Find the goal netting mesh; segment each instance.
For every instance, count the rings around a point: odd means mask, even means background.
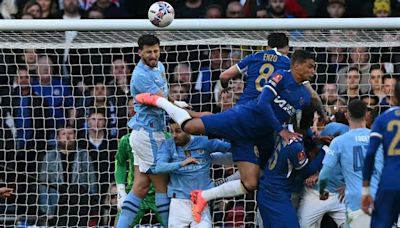
[[[147,31],[83,32],[28,32],[0,32],[0,96],[1,100],[0,157],[0,178],[2,185],[14,188],[16,193],[8,200],[0,199],[0,223],[9,226],[20,224],[47,226],[84,226],[88,225],[113,226],[117,210],[114,172],[115,166],[114,158],[120,137],[128,133],[127,122],[132,113],[129,90],[130,75],[138,60],[136,39]],[[217,82],[220,73],[247,55],[266,48],[268,31],[151,31],[160,38],[162,46],[161,62],[165,65],[171,93],[176,99],[188,101],[196,111],[221,112],[233,106],[243,90],[243,78],[233,80],[231,93],[221,93]],[[362,93],[370,91],[369,70],[371,65],[379,64],[394,76],[399,72],[400,46],[398,31],[372,31],[313,30],[309,31],[287,31],[292,49],[305,48],[315,53],[317,58],[317,73],[311,84],[322,94],[327,83],[336,85],[335,92],[342,93],[346,87],[345,72],[352,66],[356,66],[362,73],[360,83]],[[244,197],[228,198],[214,201],[211,206],[214,224],[221,227],[256,227],[256,204],[253,194]],[[235,172],[235,167],[213,165],[212,178],[217,181]],[[74,156],[56,152],[55,148],[58,144],[75,141],[77,149]],[[75,131],[75,136],[57,134],[56,129],[66,125],[71,126]],[[141,222],[145,225],[157,224],[154,214],[149,211]],[[324,104],[334,106],[343,105],[339,97],[335,103]]]

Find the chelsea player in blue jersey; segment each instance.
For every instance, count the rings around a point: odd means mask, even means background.
[[[140,94],[135,97],[137,102],[154,106],[164,109],[174,121],[178,123],[186,133],[196,135],[201,134],[228,139],[231,143],[233,159],[236,163],[240,172],[241,180],[225,183],[215,188],[204,191],[194,191],[192,197],[194,202],[193,213],[196,221],[200,221],[200,215],[209,200],[222,197],[227,197],[245,194],[256,189],[258,184],[260,166],[259,155],[271,153],[274,142],[274,133],[279,134],[285,141],[294,140],[300,138],[300,134],[288,131],[283,125],[300,109],[311,102],[311,95],[303,83],[311,79],[315,72],[315,60],[312,54],[303,50],[296,50],[292,56],[291,71],[277,71],[268,81],[258,99],[250,101],[246,104],[238,105],[222,113],[207,115],[187,111],[172,104],[167,99],[149,94]]]
[[[270,76],[277,70],[290,70],[290,60],[287,56],[289,49],[289,40],[285,33],[271,33],[268,37],[268,45],[270,49],[265,51],[261,51],[247,56],[238,63],[232,66],[227,70],[223,72],[220,76],[221,85],[224,89],[228,87],[230,79],[238,78],[240,75],[244,75],[246,81],[244,90],[237,104],[243,104],[258,97]]]
[[[168,196],[171,198],[169,220],[168,224],[171,227],[212,227],[212,221],[209,209],[203,212],[201,220],[199,224],[194,223],[191,209],[190,192],[195,189],[208,189],[214,186],[210,176],[210,167],[211,163],[214,159],[221,160],[225,155],[225,159],[231,160],[229,153],[225,154],[212,152],[226,152],[230,150],[230,144],[226,142],[216,139],[209,140],[206,136],[192,136],[183,131],[178,124],[172,122],[170,126],[173,134],[173,139],[168,139],[161,145],[157,155],[156,172],[165,173],[169,173]]]
[[[367,150],[369,138],[371,130],[366,127],[366,117],[367,107],[362,101],[357,99],[350,102],[347,109],[348,110],[345,114],[349,124],[350,130],[346,133],[333,139],[329,147],[329,149],[323,161],[323,167],[320,173],[319,177],[320,199],[325,200],[330,196],[325,191],[328,181],[331,177],[335,169],[340,168],[344,177],[345,185],[345,202],[347,214],[347,224],[351,227],[369,227],[370,223],[370,217],[363,213],[360,206],[362,181],[362,171],[364,162],[364,158]],[[376,157],[378,162],[375,163],[375,172],[372,184],[373,196],[377,189],[380,173],[383,163],[383,155],[381,151]]]
[[[291,228],[300,227],[297,216],[296,211],[292,205],[291,198],[291,194],[295,187],[295,181],[300,178],[304,179],[318,171],[322,164],[322,160],[328,147],[324,146],[313,161],[309,162],[307,154],[310,150],[316,149],[307,133],[313,123],[314,112],[317,110],[313,105],[304,106],[300,120],[294,121],[299,123],[296,131],[300,133],[304,136],[303,140],[293,141],[287,142],[278,136],[277,141],[273,154],[270,158],[264,171],[264,175],[260,179],[260,185],[257,194],[257,202],[263,222],[264,226],[268,228],[277,227],[289,227]]]
[[[400,136],[400,110],[399,106],[391,108],[378,117],[375,121],[372,127],[369,144],[364,163],[363,174],[362,203],[362,210],[366,213],[370,214],[370,209],[373,208],[371,222],[371,227],[378,228],[385,227],[391,227],[397,219],[400,213],[400,179],[397,174],[400,169],[400,148],[399,144]],[[382,144],[384,152],[384,165],[381,176],[377,193],[374,201],[372,195],[372,189],[371,176],[373,176],[374,167],[376,162],[376,153],[379,153],[378,148]],[[394,91],[394,96],[398,103],[400,100],[400,82],[397,78]]]
[[[167,195],[167,190],[168,176],[164,174],[154,174],[156,154],[159,146],[165,139],[165,113],[161,110],[135,102],[134,105],[136,113],[129,122],[128,125],[132,130],[129,140],[131,147],[134,152],[134,180],[132,190],[127,196],[122,206],[121,216],[118,221],[117,228],[126,228],[132,223],[140,207],[140,203],[146,195],[150,186],[150,181],[153,182],[155,189],[155,203],[162,219],[163,225],[167,226],[169,206],[169,199]],[[162,97],[166,97],[177,106],[184,107],[189,107],[185,102],[175,101],[168,96],[168,87],[163,64],[159,62],[160,52],[160,40],[154,35],[144,34],[138,40],[138,53],[141,59],[133,71],[130,86],[132,96],[142,93],[148,92]]]

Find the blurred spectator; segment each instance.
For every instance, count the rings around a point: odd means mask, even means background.
[[[216,112],[222,112],[227,110],[233,107],[236,102],[234,99],[234,96],[233,91],[230,90],[230,91],[221,92],[220,94],[219,101],[216,106],[219,110],[214,111]]]
[[[361,96],[361,100],[368,106],[366,107],[373,108],[377,105],[379,104],[379,97],[378,97],[374,95],[373,95],[366,94]]]
[[[340,92],[340,97],[346,99],[347,103],[354,99],[360,99],[360,98],[362,94],[360,90],[360,86],[361,72],[356,68],[350,68],[347,73],[346,76],[346,82],[347,88],[345,92],[341,93]]]
[[[91,195],[95,194],[98,190],[96,175],[92,161],[87,151],[78,148],[76,140],[76,133],[74,129],[69,127],[57,129],[57,148],[47,152],[41,164],[41,169],[39,177],[40,184],[39,191],[39,200],[40,210],[45,216],[46,226],[88,226],[90,216],[89,212],[93,203],[91,201]]]
[[[389,17],[391,13],[391,5],[390,0],[375,0],[374,3],[373,11],[373,15],[377,17]]]
[[[258,5],[256,9],[256,17],[259,18],[266,18],[268,17],[268,13],[266,5],[262,4],[263,5]]]
[[[2,105],[10,108],[8,111],[10,115],[14,118],[14,122],[13,126],[15,129],[16,150],[22,150],[21,153],[31,153],[32,156],[22,156],[23,161],[27,159],[33,162],[36,160],[35,152],[44,150],[46,147],[46,137],[50,136],[46,132],[51,126],[51,121],[45,121],[49,118],[47,110],[48,108],[47,104],[42,97],[33,93],[31,85],[31,79],[26,67],[20,65],[18,68],[16,78],[13,87],[12,96],[10,102],[4,102],[8,99],[3,100]]]
[[[226,13],[225,11],[225,16],[228,18],[239,18],[243,17],[242,6],[239,1],[231,1],[227,6]]]
[[[179,63],[179,64],[175,66],[172,79],[174,83],[177,83],[188,88],[190,90],[192,86],[192,78],[191,71],[192,71],[189,65],[185,63]]]
[[[212,111],[212,108],[216,100],[215,96],[213,92],[218,80],[219,82],[219,77],[223,69],[227,69],[229,66],[228,55],[229,57],[230,50],[223,47],[215,46],[217,47],[210,47],[209,56],[208,58],[210,59],[209,65],[205,65],[201,67],[195,83],[194,90],[193,98],[191,103],[193,107],[196,111]]]
[[[20,19],[36,19],[30,14],[22,14],[20,17]]]
[[[115,97],[108,97],[108,91],[106,85],[101,82],[97,82],[91,91],[91,97],[86,99],[84,107],[92,108],[97,109],[105,109],[104,113],[106,117],[107,123],[107,128],[109,132],[109,138],[116,139],[119,135],[119,130],[117,126],[118,122],[117,113],[117,108],[116,104]],[[86,108],[84,115],[87,116],[91,110]]]
[[[391,106],[396,105],[396,103],[393,95],[395,86],[396,80],[395,78],[388,74],[389,75],[384,75],[383,80],[383,90],[386,95],[386,97],[381,100],[380,105],[385,106]]]
[[[350,56],[350,64],[347,66],[340,69],[337,74],[338,75],[337,82],[339,85],[339,93],[344,93],[342,92],[346,89],[345,86],[346,77],[343,76],[348,72],[350,68],[357,68],[361,72],[360,87],[362,93],[367,93],[369,90],[369,70],[371,65],[370,62],[370,55],[369,51],[367,47],[358,47],[356,48],[352,48],[349,50]]]
[[[100,10],[103,14],[105,19],[119,19],[126,18],[129,16],[128,15],[124,8],[119,7],[119,6],[112,2],[112,0],[97,0],[91,7],[89,10],[95,9]]]
[[[37,70],[38,80],[33,80],[33,89],[34,93],[45,98],[46,101],[50,108],[49,110],[49,116],[53,117],[55,121],[55,126],[58,128],[64,126],[65,122],[66,110],[72,106],[73,102],[72,92],[70,86],[65,83],[61,80],[56,78],[53,74],[53,61],[47,56],[40,56],[37,61],[38,65]]]
[[[317,13],[317,17],[337,18],[340,18],[345,17],[346,9],[346,0],[324,0],[326,1],[321,1],[319,7],[318,5]]]
[[[56,18],[59,13],[56,0],[37,0],[37,1],[41,7],[42,11],[41,18],[44,19],[52,19]]]
[[[81,14],[79,6],[79,0],[63,0],[64,8],[60,16],[60,19],[80,19],[82,15]]]
[[[340,97],[338,97],[338,98],[332,105],[328,106],[328,113],[330,113],[330,115],[336,115],[338,113],[344,113],[346,111],[347,107],[347,102],[344,98]],[[343,118],[345,118],[344,115]]]
[[[104,19],[104,15],[102,11],[98,9],[91,9],[86,12],[86,18],[89,19]]]
[[[226,212],[224,227],[228,228],[243,227],[244,225],[244,220],[246,212],[245,207],[243,202],[237,201],[230,201],[225,207],[226,211],[225,214]]]
[[[174,99],[175,100],[180,101],[184,101],[188,102],[189,95],[189,91],[188,91],[187,87],[184,86],[179,84],[170,84],[169,92],[169,96],[173,97]]]
[[[216,4],[212,4],[208,5],[206,9],[205,18],[222,18],[223,14],[222,16],[222,7],[220,5]]]
[[[380,65],[373,65],[372,67],[371,65],[370,72],[369,70],[370,75],[369,79],[370,89],[368,94],[377,96],[379,99],[378,103],[384,98],[385,98],[386,95],[383,89],[382,78],[383,80],[384,72],[385,74],[383,67],[382,69]]]
[[[286,4],[285,0],[270,0],[270,4],[268,10],[268,17],[273,18],[292,18],[293,16],[287,14],[285,6]]]
[[[88,123],[88,130],[84,141],[81,141],[81,148],[88,150],[94,169],[95,174],[97,175],[96,180],[98,181],[99,197],[97,204],[99,207],[92,210],[101,214],[97,214],[98,218],[97,221],[100,222],[100,217],[110,205],[105,205],[106,196],[108,192],[110,185],[114,180],[114,174],[113,176],[115,165],[113,162],[117,147],[117,140],[110,140],[108,133],[107,135],[105,112],[107,111],[103,108],[98,109],[92,108],[89,112],[87,121]]]
[[[206,0],[181,0],[183,1],[178,1],[178,5],[175,8],[176,18],[200,18],[204,16],[206,11],[205,11],[208,5],[208,1]]]
[[[24,49],[23,54],[19,57],[21,58],[20,62],[26,66],[29,73],[32,76],[36,75],[37,71],[37,63],[38,55],[36,50],[34,49]]]
[[[16,18],[16,16],[18,12],[18,8],[15,0],[2,0],[2,1],[0,4],[0,10],[1,18],[4,19],[12,19]]]
[[[111,100],[115,101],[116,107],[117,124],[118,132],[118,137],[122,136],[128,133],[128,129],[127,125],[128,121],[128,100],[130,96],[130,91],[129,87],[130,75],[131,70],[130,69],[125,61],[119,57],[116,57],[112,64],[110,69],[110,73],[112,80],[108,83],[109,91],[109,96]]]
[[[330,84],[325,84],[323,87],[321,97],[322,103],[325,105],[333,105],[333,103],[337,100],[338,96],[338,89],[336,84],[334,83],[328,83]]]
[[[36,19],[38,19],[42,17],[42,9],[40,4],[35,0],[29,0],[24,6],[22,11],[22,15],[26,14],[30,14]]]
[[[236,104],[237,99],[238,101],[243,92],[245,84],[242,78],[237,78],[232,80],[232,87],[233,97]]]

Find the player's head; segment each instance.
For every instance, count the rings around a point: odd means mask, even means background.
[[[64,149],[69,150],[75,149],[76,144],[76,140],[75,129],[69,126],[65,126],[67,127],[62,127],[57,130],[57,144],[60,148]]]
[[[291,58],[292,63],[291,64],[291,70],[294,77],[297,82],[302,82],[310,80],[314,75],[315,71],[315,65],[316,67],[314,55],[309,52],[305,50],[296,50],[293,54]]]
[[[359,122],[365,121],[365,119],[367,111],[367,107],[363,101],[359,99],[355,99],[351,101],[350,102],[347,109],[346,117],[349,121],[349,123],[354,122],[361,123]]]
[[[174,141],[177,146],[183,146],[187,144],[190,140],[191,135],[183,131],[179,125],[180,124],[178,124],[172,120],[170,120],[170,126],[173,136]]]
[[[160,55],[160,41],[155,35],[147,34],[146,34],[141,36],[138,40],[138,47],[139,45],[138,53],[144,63],[145,64],[152,68],[157,66]]]
[[[268,46],[271,48],[276,48],[281,52],[286,55],[289,53],[289,39],[285,33],[272,33],[268,35]]]

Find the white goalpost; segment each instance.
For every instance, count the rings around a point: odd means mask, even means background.
[[[274,31],[286,32],[289,36],[291,49],[304,48],[316,54],[317,69],[311,85],[321,94],[325,93],[325,84],[334,84],[340,96],[346,86],[345,73],[351,67],[356,66],[361,72],[360,89],[367,95],[371,89],[369,82],[369,69],[374,65],[381,65],[391,76],[398,76],[400,71],[400,18],[324,19],[311,19],[175,19],[170,26],[161,29],[154,26],[147,20],[0,20],[0,178],[2,185],[15,188],[14,196],[6,200],[0,199],[0,226],[19,224],[43,226],[67,226],[87,224],[112,227],[117,210],[114,171],[118,140],[129,131],[126,124],[132,114],[129,90],[130,75],[138,60],[136,41],[143,33],[152,33],[160,37],[162,49],[160,61],[165,65],[171,93],[178,100],[185,100],[197,111],[220,112],[232,107],[240,96],[244,86],[243,78],[234,80],[231,93],[223,95],[219,91],[218,75],[245,56],[266,48],[268,34]],[[215,227],[256,227],[256,202],[253,195],[217,200],[211,206]],[[51,153],[57,144],[57,128],[67,125],[75,129],[77,146],[88,164],[71,166],[60,160],[66,159]],[[229,166],[212,166],[212,178],[217,181],[233,173],[236,168]],[[141,221],[143,225],[156,224],[154,213],[147,213],[147,217]],[[95,126],[89,119],[101,111],[104,121]],[[101,132],[101,140],[94,142],[89,135]],[[325,102],[328,111],[331,106],[341,106],[340,97],[336,103]],[[71,175],[58,172],[64,169],[73,171]]]

